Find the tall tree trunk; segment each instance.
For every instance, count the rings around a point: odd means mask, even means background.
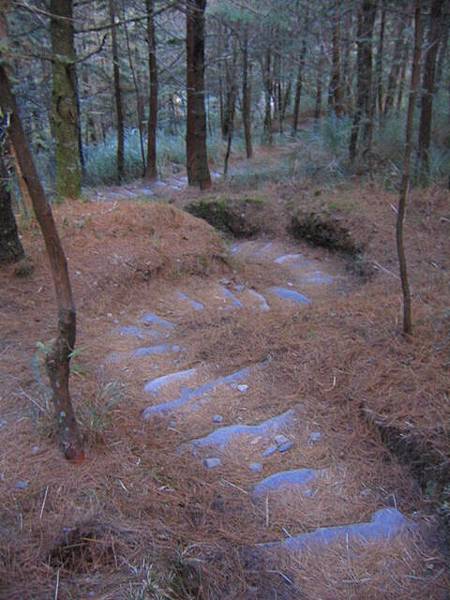
[[[186,0],[186,42],[187,64],[187,126],[186,139],[187,171],[189,186],[199,186],[201,190],[211,188],[211,179],[208,165],[206,137],[205,88],[204,76],[205,72],[205,20],[206,0]]]
[[[263,143],[271,145],[273,141],[272,124],[272,112],[273,90],[272,65],[272,56],[270,48],[269,46],[265,52],[262,66],[264,87],[265,106],[263,130]]]
[[[376,62],[376,91],[374,99],[376,103],[376,110],[378,111],[378,115],[381,116],[383,111],[383,96],[384,92],[383,87],[383,70],[384,48],[384,43],[386,23],[386,0],[381,0],[380,30],[378,44]]]
[[[402,51],[404,52],[405,43],[403,38],[403,34],[405,27],[405,20],[400,18],[395,38],[395,43],[390,72],[388,78],[384,108],[384,118],[386,118],[394,105],[395,93],[397,82],[398,82],[402,59]]]
[[[247,159],[251,159],[253,155],[252,134],[252,125],[251,110],[252,98],[251,75],[251,65],[249,62],[249,50],[248,25],[244,25],[242,49],[242,117],[244,129],[244,133]]]
[[[372,0],[362,0],[362,2],[358,16],[357,53],[357,73],[358,77],[357,86],[357,94],[356,107],[354,115],[349,147],[349,159],[353,164],[358,154],[358,139],[361,126],[365,145],[364,151],[370,151],[371,145],[373,127],[371,93],[372,95],[372,44],[373,30],[376,13],[376,1]]]
[[[415,7],[415,38],[413,62],[408,107],[405,137],[405,143],[402,178],[397,215],[396,234],[396,240],[403,298],[403,332],[408,335],[412,333],[412,320],[411,297],[409,284],[406,258],[404,246],[404,222],[410,183],[410,167],[413,144],[412,142],[415,106],[420,75],[420,68],[422,37],[422,31],[421,12],[422,4],[421,0],[416,0]]]
[[[79,197],[81,190],[80,134],[76,71],[76,58],[74,42],[74,32],[72,0],[51,0],[50,11],[53,16],[50,21],[50,28],[53,59],[52,64],[52,107],[51,114],[52,128],[55,141],[56,167],[56,192],[59,197]]]
[[[334,5],[335,11],[333,18],[332,47],[332,71],[330,85],[330,92],[329,96],[332,109],[337,117],[341,117],[343,113],[342,100],[341,77],[341,66],[340,47],[341,43],[340,34],[340,0],[336,0]]]
[[[15,217],[12,208],[12,200],[10,190],[10,180],[4,158],[2,155],[2,149],[0,145],[0,266],[5,264],[17,262],[24,257],[24,251],[18,233]]]
[[[158,110],[158,75],[156,51],[156,38],[154,18],[154,0],[146,0],[147,14],[147,27],[148,47],[149,53],[148,57],[149,69],[149,83],[150,87],[149,98],[149,110],[147,140],[147,159],[145,173],[145,179],[154,181],[157,177],[157,152],[156,143]]]
[[[430,156],[431,134],[433,111],[433,99],[435,92],[435,83],[436,61],[438,53],[441,31],[441,23],[444,0],[432,0],[431,7],[431,20],[427,43],[427,50],[424,67],[422,89],[421,108],[419,130],[418,147],[419,179],[424,185],[428,182],[430,171]]]
[[[405,42],[403,50],[402,60],[399,77],[397,93],[396,106],[396,113],[400,114],[402,108],[404,87],[405,87],[406,76],[409,60],[409,56],[410,48],[408,42]]]
[[[229,97],[227,104],[227,145],[224,163],[224,176],[226,179],[228,172],[228,168],[234,131],[234,125],[237,94],[237,45],[235,41],[233,42],[231,66],[227,61],[227,79],[230,82]]]
[[[118,184],[122,183],[125,173],[125,143],[124,120],[124,114],[122,100],[122,95],[120,79],[120,72],[117,37],[116,13],[115,0],[109,0],[109,13],[111,26],[112,46],[113,73],[114,85],[114,95],[116,111],[117,139],[117,174]]]
[[[322,110],[322,81],[323,77],[324,57],[324,49],[323,44],[321,44],[316,79],[316,94],[315,105],[314,118],[317,122],[320,119]]]
[[[301,97],[303,89],[304,69],[305,65],[307,45],[306,44],[306,33],[308,22],[306,15],[305,30],[303,34],[302,46],[299,59],[297,76],[295,94],[293,116],[293,120],[292,131],[293,135],[297,134],[300,114]]]
[[[437,89],[439,89],[439,84],[441,83],[442,79],[443,70],[446,57],[448,50],[448,44],[450,29],[450,14],[447,14],[444,19],[442,25],[442,39],[440,44],[439,55],[437,61],[435,83]]]
[[[58,334],[46,356],[46,367],[53,393],[52,398],[55,409],[59,441],[66,458],[75,462],[82,462],[84,458],[83,444],[76,421],[71,401],[69,389],[70,359],[75,346],[76,334],[76,316],[66,258],[60,240],[50,207],[39,179],[23,129],[15,99],[12,92],[10,82],[5,68],[0,59],[0,107],[11,115],[11,123],[9,129],[9,135],[16,152],[24,178],[27,184],[35,213],[42,232],[48,255],[55,288],[58,310]],[[3,39],[4,32],[0,22],[0,43]]]

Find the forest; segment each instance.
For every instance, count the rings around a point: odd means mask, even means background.
[[[447,600],[450,587],[450,402],[449,393],[450,293],[450,0],[0,0],[0,599],[11,600],[252,600]]]

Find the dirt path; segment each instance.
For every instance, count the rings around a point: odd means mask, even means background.
[[[309,375],[299,363],[291,376],[266,348],[258,354],[256,339],[270,339],[271,332],[281,320],[304,318],[318,306],[332,311],[335,303],[344,301],[355,285],[340,263],[325,253],[275,240],[238,242],[229,249],[237,264],[234,279],[195,279],[184,281],[181,286],[168,282],[147,312],[121,318],[108,341],[111,351],[106,366],[118,377],[139,389],[142,399],[142,420],[159,428],[168,428],[167,451],[173,452],[175,444],[181,465],[191,462],[202,463],[206,477],[214,477],[250,497],[256,508],[255,527],[259,528],[259,543],[252,545],[248,555],[251,564],[265,564],[276,572],[295,573],[295,562],[306,552],[313,562],[328,552],[357,552],[360,569],[381,551],[388,556],[393,547],[407,553],[412,550],[417,525],[404,516],[397,506],[396,498],[379,491],[392,489],[392,479],[397,477],[396,466],[385,465],[381,457],[378,464],[361,464],[342,453],[337,442],[343,433],[333,429],[332,420],[322,415],[311,399],[300,395],[293,381]],[[276,593],[256,583],[253,598],[298,598],[301,590],[294,575],[282,576]],[[339,577],[340,560],[325,564]],[[331,376],[323,385],[324,393],[336,383]],[[254,334],[251,340],[242,339],[242,332],[251,329]],[[227,350],[230,338],[234,340],[236,350],[232,354]],[[272,538],[274,525],[279,534]]]

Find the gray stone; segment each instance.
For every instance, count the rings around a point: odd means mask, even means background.
[[[277,446],[280,446],[290,441],[288,437],[282,434],[276,435],[274,439]]]
[[[204,465],[207,469],[211,469],[216,468],[222,465],[221,459],[217,458],[205,458],[203,462]]]
[[[24,490],[28,488],[29,487],[29,483],[28,481],[20,480],[17,483],[16,481],[15,488],[18,490]]]
[[[213,420],[214,423],[222,423],[223,421],[223,416],[219,415],[214,415],[212,420]]]
[[[263,465],[260,463],[256,462],[250,464],[249,467],[250,470],[255,473],[259,473],[262,472],[263,468]]]
[[[249,386],[245,384],[241,384],[237,385],[238,392],[244,393],[248,390]]]
[[[278,448],[277,446],[270,446],[270,447],[263,451],[262,455],[263,457],[267,457],[271,456],[277,452]]]
[[[289,451],[294,445],[293,441],[289,441],[279,446],[278,445],[278,450],[281,454],[282,453]]]
[[[296,470],[284,471],[276,473],[264,479],[257,484],[254,489],[254,495],[258,495],[279,491],[286,487],[301,488],[305,485],[316,479],[318,473],[316,470],[308,469],[298,469]]]
[[[38,446],[33,446],[31,450],[32,455],[35,455],[39,453],[40,449],[40,447]]]
[[[321,433],[319,432],[312,432],[309,436],[309,442],[312,444],[319,442],[321,439]]]
[[[0,419],[0,429],[4,428],[7,424],[7,421],[6,421],[2,419]]]

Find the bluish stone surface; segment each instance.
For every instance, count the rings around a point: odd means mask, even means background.
[[[277,448],[280,453],[283,453],[289,451],[294,446],[294,442],[290,440],[278,446],[278,448]]]
[[[265,298],[262,294],[259,293],[254,290],[248,290],[248,293],[259,302],[259,306],[260,310],[265,311],[271,310],[270,309],[270,307]]]
[[[216,468],[222,465],[221,459],[217,458],[205,458],[203,462],[204,465],[207,469],[211,469]]]
[[[157,378],[147,383],[144,388],[145,392],[154,394],[158,394],[162,388],[174,382],[181,381],[188,379],[195,375],[197,371],[196,369],[191,369],[187,370],[181,371],[162,376]]]
[[[177,353],[181,352],[182,348],[178,345],[168,344],[162,344],[153,346],[140,348],[134,351],[132,354],[133,357],[144,357],[152,355],[164,354]]]
[[[222,423],[223,421],[223,416],[221,415],[214,415],[212,420],[213,420],[214,423]]]
[[[324,273],[320,271],[315,271],[315,272],[307,275],[303,280],[305,283],[318,284],[330,284],[334,282],[334,277],[330,275]]]
[[[165,329],[175,329],[175,324],[167,320],[160,317],[153,313],[147,313],[142,317],[141,321],[147,324],[155,325],[161,327]]]
[[[154,339],[159,339],[163,337],[161,332],[143,328],[135,326],[123,326],[118,329],[118,333],[123,336],[135,337],[139,339],[143,340],[150,337]]]
[[[288,427],[294,423],[295,417],[295,411],[291,409],[282,414],[265,421],[258,425],[233,425],[217,429],[206,436],[192,441],[192,446],[195,448],[211,446],[215,446],[221,449],[225,449],[228,444],[236,438],[242,435],[257,436],[261,436]]]
[[[390,539],[411,525],[410,521],[405,517],[396,509],[390,508],[386,508],[378,511],[374,514],[370,522],[352,524],[340,526],[324,528],[319,528],[312,532],[288,538],[280,542],[277,542],[261,545],[268,549],[284,549],[290,552],[298,552],[315,545],[326,545],[335,541],[343,541],[347,539],[351,541],[363,540],[370,541],[376,541]]]
[[[225,298],[229,299],[232,303],[233,306],[237,308],[242,308],[243,306],[242,302],[227,288],[226,287],[222,287],[221,289],[223,294]]]
[[[274,445],[272,446],[271,446],[262,452],[262,456],[265,458],[269,457],[276,453],[278,449],[278,447]]]
[[[253,492],[256,495],[264,494],[273,491],[277,491],[286,486],[302,486],[314,480],[317,475],[317,471],[310,469],[300,469],[296,470],[292,470],[279,472],[264,479],[255,486]]]
[[[244,368],[229,375],[220,377],[194,388],[190,388],[186,387],[182,388],[179,396],[173,400],[146,408],[143,414],[145,419],[149,419],[152,415],[159,414],[163,414],[175,409],[179,408],[192,400],[200,398],[206,394],[212,392],[218,387],[222,385],[229,385],[248,378],[251,368]],[[159,380],[155,380],[145,387],[151,384],[158,383]],[[171,381],[183,379],[186,377],[179,377],[175,379]],[[198,407],[193,405],[192,409],[194,410]],[[166,382],[162,382],[162,385],[166,385]],[[161,387],[160,382],[157,387]],[[180,372],[183,373],[190,373],[188,372]],[[191,370],[195,372],[195,369]]]
[[[275,295],[281,298],[293,301],[300,304],[307,304],[305,305],[311,304],[311,300],[302,294],[294,290],[286,288],[280,287],[274,287],[270,289]]]
[[[277,264],[283,264],[287,262],[296,261],[303,259],[303,255],[301,254],[288,254],[278,257],[273,261]]]
[[[188,302],[196,311],[200,311],[204,310],[205,307],[202,303],[192,299],[186,294],[183,292],[177,292],[177,297],[181,300]]]
[[[321,439],[321,433],[319,432],[311,432],[308,439],[310,440],[308,441],[312,444],[318,443]]]
[[[249,467],[250,470],[255,473],[259,473],[262,472],[263,468],[263,465],[260,463],[256,462],[250,464]]]

